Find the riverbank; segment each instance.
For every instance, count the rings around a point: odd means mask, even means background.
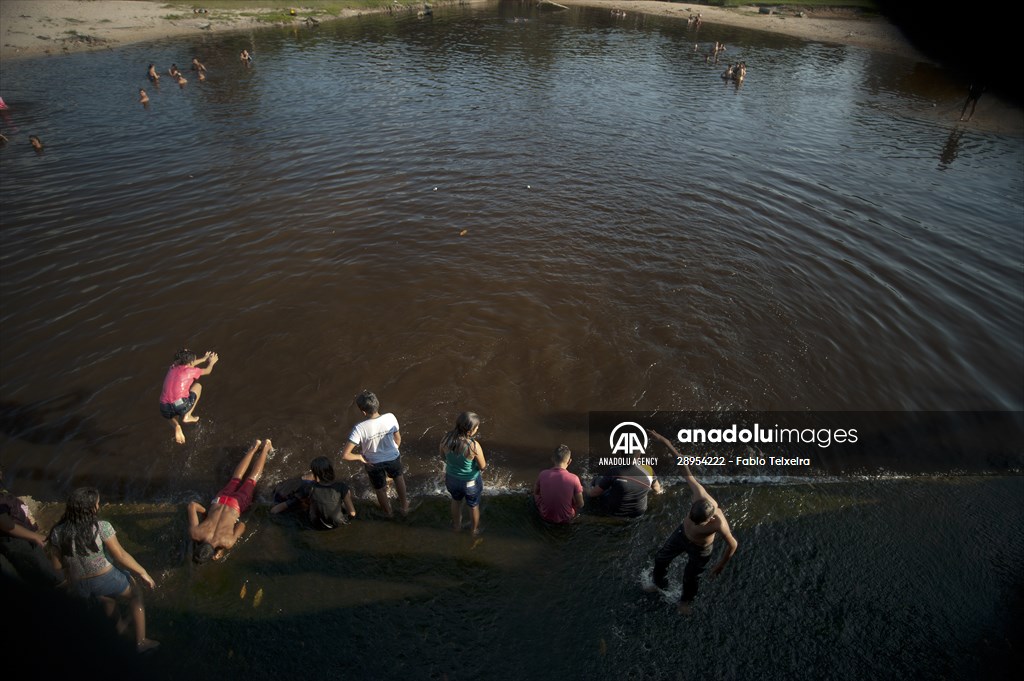
[[[423,4],[407,1],[396,5],[355,9],[298,8],[294,18],[280,7],[262,5],[256,0],[250,8],[213,8],[204,13],[195,13],[193,5],[177,5],[147,0],[49,0],[45,3],[32,0],[4,0],[0,5],[0,59],[113,48],[130,43],[212,32],[246,30],[288,23],[309,27],[317,22],[383,12],[418,12]],[[880,16],[862,17],[852,12],[828,9],[807,9],[802,17],[793,12],[782,11],[768,15],[759,14],[757,7],[721,8],[694,4],[661,2],[657,0],[565,0],[564,5],[590,6],[685,19],[692,14],[700,13],[704,22],[722,24],[789,35],[803,39],[852,45],[880,51],[924,59],[895,26]],[[490,0],[463,0],[463,4],[481,4]]]
[[[720,24],[787,35],[806,40],[850,45],[923,60],[927,60],[905,37],[897,27],[880,15],[863,15],[855,10],[839,8],[800,8],[799,12],[795,10],[773,10],[773,14],[761,14],[758,7],[753,5],[731,8],[715,7],[697,4],[666,2],[659,0],[558,0],[562,5],[599,7],[646,14],[675,17],[684,20],[699,13],[703,23]]]
[[[178,4],[146,0],[4,0],[0,6],[0,58],[6,59],[114,48],[126,44],[207,33],[218,33],[292,24],[305,28],[312,28],[321,22],[369,14],[388,13],[415,13],[423,8],[423,3],[408,0],[378,7],[342,8],[327,6],[297,7],[294,17],[286,8],[255,0],[250,8],[214,5],[197,14],[202,5]],[[432,3],[438,6],[454,4],[460,0],[442,0]],[[461,0],[462,5],[482,3],[488,0]]]

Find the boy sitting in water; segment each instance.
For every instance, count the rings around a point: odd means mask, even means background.
[[[198,377],[210,374],[219,358],[216,352],[208,352],[199,360],[191,350],[183,349],[176,352],[175,361],[166,374],[160,398],[160,414],[170,420],[174,431],[175,442],[182,445],[186,440],[180,424],[198,422],[199,418],[192,414],[201,395],[202,387],[196,380]],[[197,365],[204,363],[208,365],[203,369],[199,369]]]
[[[270,513],[275,514],[300,506],[308,509],[308,517],[315,529],[333,529],[356,516],[350,489],[343,481],[334,482],[335,472],[332,465],[327,457],[321,456],[311,462],[310,471],[297,480],[287,480],[276,487],[274,493],[276,505],[271,508]]]

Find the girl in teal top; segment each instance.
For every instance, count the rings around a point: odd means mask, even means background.
[[[479,505],[483,487],[482,478],[480,472],[486,469],[486,462],[482,448],[476,439],[479,428],[479,418],[474,412],[462,412],[456,419],[455,428],[447,433],[440,443],[439,450],[445,460],[446,488],[451,495],[452,528],[457,532],[462,529],[462,505],[469,506],[472,524],[472,535],[479,535],[480,512]]]

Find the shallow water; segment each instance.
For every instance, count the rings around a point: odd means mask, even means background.
[[[151,630],[166,645],[161,673],[180,679],[183,648],[223,675],[277,678],[311,655],[343,677],[466,678],[751,678],[893,677],[968,678],[999,671],[1013,648],[1008,625],[1021,612],[1022,511],[1019,478],[881,480],[803,486],[725,485],[720,494],[743,546],[725,581],[707,584],[696,626],[679,623],[669,603],[639,592],[644,570],[688,501],[676,484],[641,523],[622,525],[593,517],[562,535],[535,525],[522,494],[559,441],[586,453],[589,411],[1021,410],[1024,405],[1024,148],[1017,133],[954,124],[965,87],[934,67],[868,51],[706,25],[696,34],[678,22],[577,9],[550,15],[505,2],[493,7],[436,9],[433,19],[364,17],[308,31],[273,30],[2,64],[3,131],[13,142],[0,149],[0,459],[14,491],[57,503],[73,485],[96,484],[110,503],[158,503],[147,516],[113,518],[125,541],[163,584],[150,602]],[[335,455],[357,415],[350,399],[370,387],[400,419],[409,483],[419,506],[403,524],[375,519],[365,478],[349,467],[365,521],[324,536],[253,511],[254,534],[223,566],[183,569],[184,500],[210,497],[255,436],[275,440],[267,483],[301,473],[316,454]],[[480,412],[489,463],[484,542],[449,535],[435,443],[463,408]],[[184,447],[175,446],[155,404],[165,369],[181,345],[220,352]],[[211,69],[207,82],[147,87],[145,65],[187,64],[194,54]],[[751,68],[741,89],[725,83],[698,51],[718,39]],[[47,144],[40,156],[26,146],[29,133]],[[257,56],[251,69],[236,60],[243,47]],[[148,109],[136,103],[139,86],[151,93]],[[1024,446],[1009,442],[1010,469]]]
[[[654,552],[677,524],[684,497],[674,490],[654,499],[646,517],[629,523],[585,513],[575,526],[551,529],[533,518],[524,495],[489,496],[484,503],[485,533],[477,540],[445,530],[447,501],[427,498],[408,520],[389,522],[369,515],[331,533],[315,532],[288,516],[269,516],[263,508],[251,513],[249,534],[224,562],[191,569],[181,554],[185,513],[165,506],[108,505],[100,513],[116,527],[122,541],[159,583],[147,601],[148,628],[163,646],[133,677],[134,667],[111,665],[114,678],[276,679],[300,669],[339,678],[488,679],[620,678],[633,679],[1010,678],[1021,657],[1020,617],[1024,612],[1024,491],[1021,477],[960,478],[797,485],[712,487],[740,542],[739,552],[718,579],[704,579],[691,618],[675,614],[682,565],[674,565],[665,594],[645,594]],[[45,622],[45,614],[32,610],[24,615]],[[49,632],[65,626],[50,616]]]

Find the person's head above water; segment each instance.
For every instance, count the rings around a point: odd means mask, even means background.
[[[203,542],[194,545],[193,552],[193,561],[197,564],[202,564],[208,562],[215,552],[213,545],[209,543]]]
[[[188,349],[180,349],[175,356],[175,365],[188,365],[196,360],[196,354],[192,351]]]
[[[571,458],[571,449],[566,445],[560,444],[551,457],[552,463],[558,466],[566,466]]]
[[[376,395],[372,392],[368,390],[364,390],[356,396],[355,401],[358,408],[367,415],[371,415],[379,411],[379,401]]]
[[[311,463],[310,470],[318,481],[327,483],[332,482],[335,478],[335,472],[329,459],[323,455],[314,459]]]
[[[700,499],[692,503],[689,513],[689,517],[694,523],[701,524],[705,523],[714,515],[715,507],[711,502],[705,499]]]

